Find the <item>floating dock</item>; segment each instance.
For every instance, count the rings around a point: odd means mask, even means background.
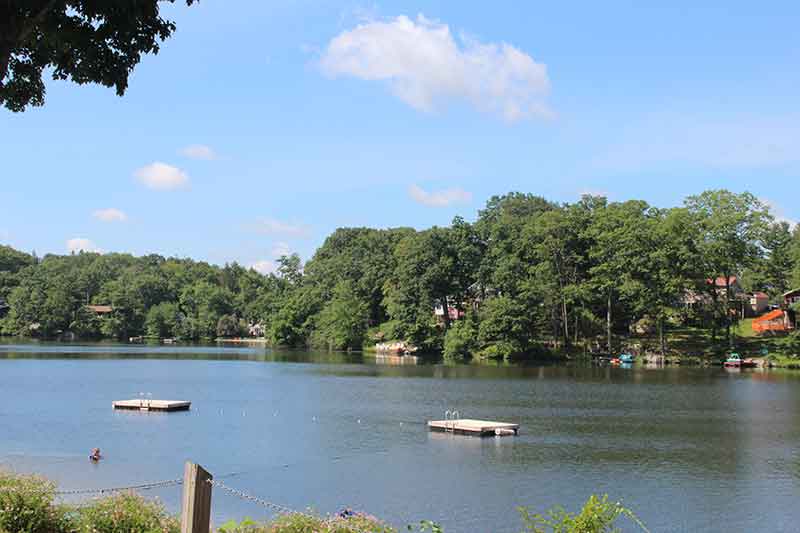
[[[518,424],[468,419],[448,419],[444,420],[429,421],[428,426],[430,431],[450,432],[457,434],[479,436],[496,436],[517,435],[519,430]]]
[[[137,399],[113,401],[112,403],[114,409],[134,410],[145,411],[180,411],[189,410],[191,405],[191,401],[161,400]]]

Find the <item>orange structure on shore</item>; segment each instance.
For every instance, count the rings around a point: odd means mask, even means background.
[[[778,309],[772,311],[753,320],[752,327],[753,331],[757,333],[762,333],[770,331],[775,332],[785,332],[791,329],[791,325],[787,314],[784,310]]]

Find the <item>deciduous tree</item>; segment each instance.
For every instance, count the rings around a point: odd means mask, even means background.
[[[95,83],[114,88],[121,97],[127,89],[129,75],[144,55],[158,52],[161,43],[172,35],[176,28],[174,23],[161,16],[159,4],[175,0],[7,0],[0,3],[0,103],[12,111],[23,111],[29,106],[43,106],[45,95],[45,84],[42,78],[46,69],[50,69],[54,80],[70,80],[78,84]],[[186,0],[188,6],[195,0]]]

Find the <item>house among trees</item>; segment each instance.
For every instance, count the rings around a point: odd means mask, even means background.
[[[751,316],[758,316],[768,310],[769,306],[769,297],[765,292],[757,291],[749,296],[749,305],[748,314]]]
[[[697,311],[707,309],[717,302],[725,302],[727,298],[727,290],[730,289],[730,296],[731,314],[735,314],[743,319],[757,317],[769,309],[769,297],[766,293],[759,291],[749,294],[742,287],[737,276],[728,277],[727,284],[724,276],[720,276],[714,279],[707,279],[706,284],[708,288],[708,292],[701,292],[690,290],[686,291],[682,299],[685,308]]]
[[[112,313],[114,309],[111,305],[88,305],[85,307],[96,315],[101,316],[106,315]]]
[[[783,297],[784,299],[783,306],[786,313],[786,318],[789,329],[797,329],[797,320],[798,308],[800,308],[800,289],[795,289],[784,293]]]
[[[712,294],[714,294],[718,300],[723,300],[726,296],[726,282],[724,277],[720,276],[715,279],[706,279],[705,282],[709,292],[691,290],[687,290],[683,298],[683,303],[690,308],[697,308],[712,304]],[[731,276],[728,280],[732,299],[736,300],[741,298],[745,293],[740,284],[736,276]],[[713,285],[713,293],[711,288]]]
[[[720,276],[713,280],[716,291],[720,296],[724,296],[727,286],[729,286],[733,295],[740,294],[744,292],[737,276],[729,276],[727,284],[724,276]],[[706,283],[712,284],[712,280],[708,279]]]
[[[448,316],[451,321],[457,320],[463,318],[465,315],[464,311],[460,310],[452,306],[448,306]],[[438,321],[444,321],[444,309],[441,304],[437,304],[434,309],[434,313]]]
[[[248,323],[248,332],[249,336],[254,337],[260,338],[265,336],[266,329],[263,323],[259,322],[257,323]]]
[[[784,301],[784,306],[787,308],[800,303],[800,289],[796,289],[787,292],[783,295]]]

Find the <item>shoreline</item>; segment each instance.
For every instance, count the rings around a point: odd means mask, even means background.
[[[255,337],[253,338],[217,338],[212,341],[218,343],[241,344],[255,344],[270,345],[269,341],[263,337]]]
[[[49,346],[61,344],[65,346],[95,344],[99,346],[184,347],[203,346],[209,347],[218,346],[240,347],[248,346],[268,348],[280,351],[285,350],[301,352],[311,352],[361,355],[370,358],[384,358],[413,360],[424,359],[428,362],[438,360],[446,364],[458,363],[467,365],[484,362],[488,365],[502,360],[474,357],[469,359],[447,358],[440,354],[426,352],[400,355],[376,350],[374,346],[365,346],[362,350],[344,351],[320,348],[275,346],[263,337],[243,338],[218,338],[199,343],[192,341],[168,341],[164,339],[148,339],[143,342],[128,342],[109,339],[84,339],[66,340],[8,336],[0,336],[0,348],[5,344],[16,343],[35,345],[41,342]],[[724,361],[724,354],[708,354],[698,355],[673,351],[669,355],[663,356],[655,354],[637,356],[634,367],[658,368],[663,367],[712,367],[721,366]],[[738,348],[740,354],[754,360],[760,369],[773,369],[800,370],[800,356],[789,353],[772,352],[767,355],[756,355],[745,345]],[[589,363],[598,359],[590,353],[570,353],[551,352],[550,357],[530,357],[512,358],[504,363],[523,366],[533,363],[552,364]],[[652,359],[660,359],[664,362],[656,362]]]

